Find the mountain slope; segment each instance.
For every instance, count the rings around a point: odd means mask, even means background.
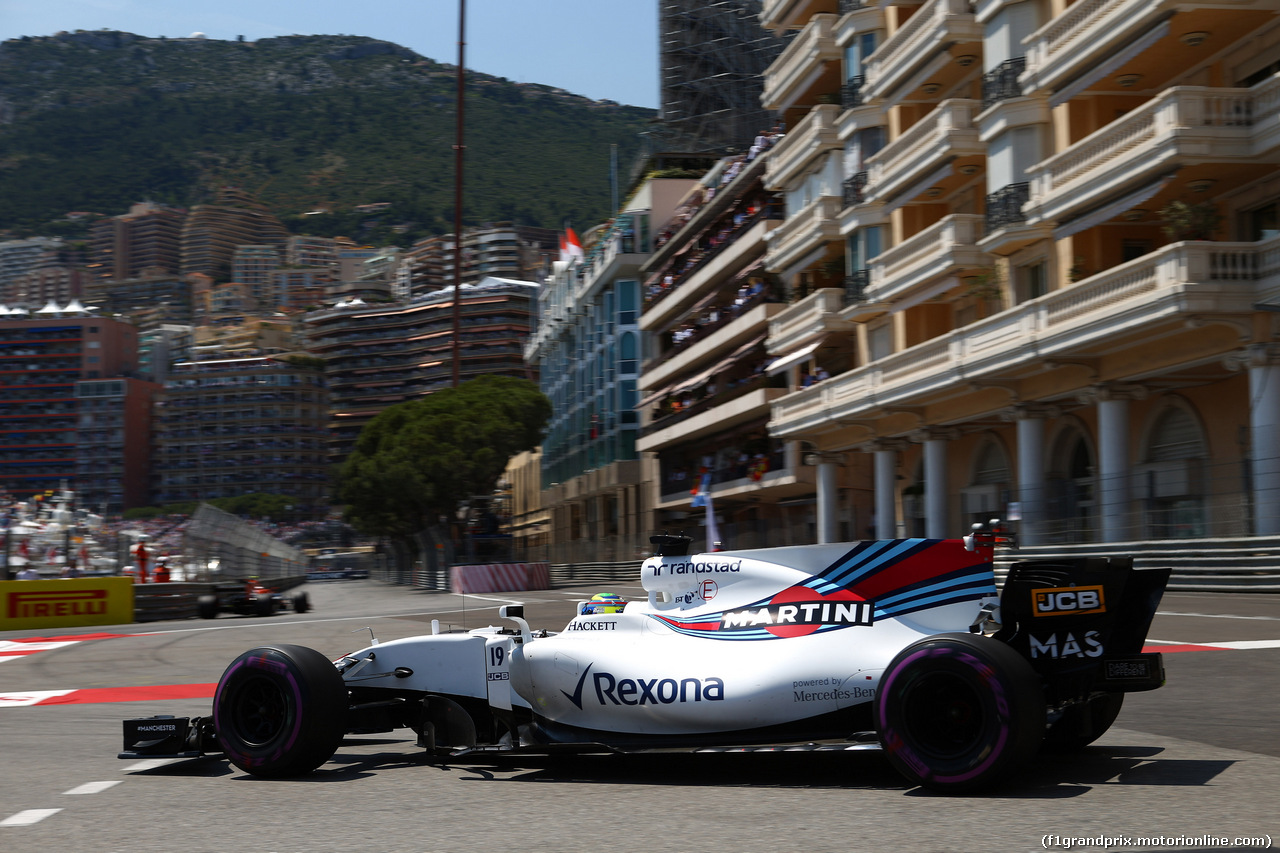
[[[185,206],[209,200],[217,187],[233,183],[256,195],[300,231],[304,212],[327,209],[331,215],[305,218],[309,233],[349,233],[371,221],[351,210],[358,204],[390,202],[377,227],[410,225],[400,239],[452,230],[456,79],[453,69],[390,43],[352,36],[296,36],[249,42],[148,38],[103,31],[11,40],[0,44],[0,227],[30,232],[74,210],[116,215],[142,198]],[[586,224],[608,218],[610,145],[617,144],[620,162],[629,162],[654,111],[582,98],[556,89],[467,72],[465,216],[469,224],[500,219],[555,228],[565,220]]]

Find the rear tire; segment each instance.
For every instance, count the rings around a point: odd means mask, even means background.
[[[1116,720],[1123,704],[1124,693],[1107,693],[1093,698],[1087,702],[1069,706],[1058,720],[1049,727],[1045,734],[1042,749],[1047,752],[1066,753],[1078,751],[1092,743],[1104,734]]]
[[[348,702],[346,686],[333,664],[317,651],[303,646],[283,644],[253,649],[237,657],[222,675],[215,694],[213,713],[218,742],[230,761],[244,772],[263,777],[279,777],[306,774],[327,761],[337,749],[346,730]]]
[[[1034,755],[1044,734],[1045,710],[1039,678],[1024,657],[999,640],[972,634],[942,634],[913,643],[897,655],[886,669],[874,701],[876,726],[883,749],[894,767],[910,781],[938,791],[962,791],[984,787],[1012,774]]]

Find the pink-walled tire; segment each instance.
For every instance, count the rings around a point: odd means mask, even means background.
[[[348,699],[345,684],[333,664],[317,651],[303,646],[283,644],[253,649],[240,655],[230,664],[220,680],[214,698],[214,725],[221,748],[233,765],[255,776],[274,777],[301,775],[316,769],[333,755],[345,734]]]
[[[897,655],[886,669],[875,697],[875,720],[882,747],[894,767],[910,781],[938,791],[963,791],[984,787],[1012,775],[1036,753],[1044,734],[1046,714],[1040,681],[1028,662],[1010,646],[986,636],[966,634],[942,634],[913,643]]]

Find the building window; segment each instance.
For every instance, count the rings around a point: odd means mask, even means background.
[[[868,328],[868,341],[869,357],[872,362],[890,356],[893,351],[893,345],[892,326],[887,320],[877,325]]]
[[[1122,262],[1126,262],[1131,261],[1149,254],[1152,250],[1152,245],[1150,240],[1143,240],[1127,239],[1122,241]]]
[[[1047,268],[1044,260],[1029,265],[1021,266],[1016,269],[1015,292],[1017,304],[1043,296],[1048,292],[1047,283]]]

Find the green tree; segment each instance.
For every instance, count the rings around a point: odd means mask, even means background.
[[[528,380],[486,375],[434,393],[423,399],[392,406],[370,421],[362,430],[354,448],[340,471],[339,499],[347,505],[347,519],[365,532],[399,538],[414,534],[445,516],[452,517],[462,499],[492,492],[511,455],[537,447],[551,413],[551,402]]]

